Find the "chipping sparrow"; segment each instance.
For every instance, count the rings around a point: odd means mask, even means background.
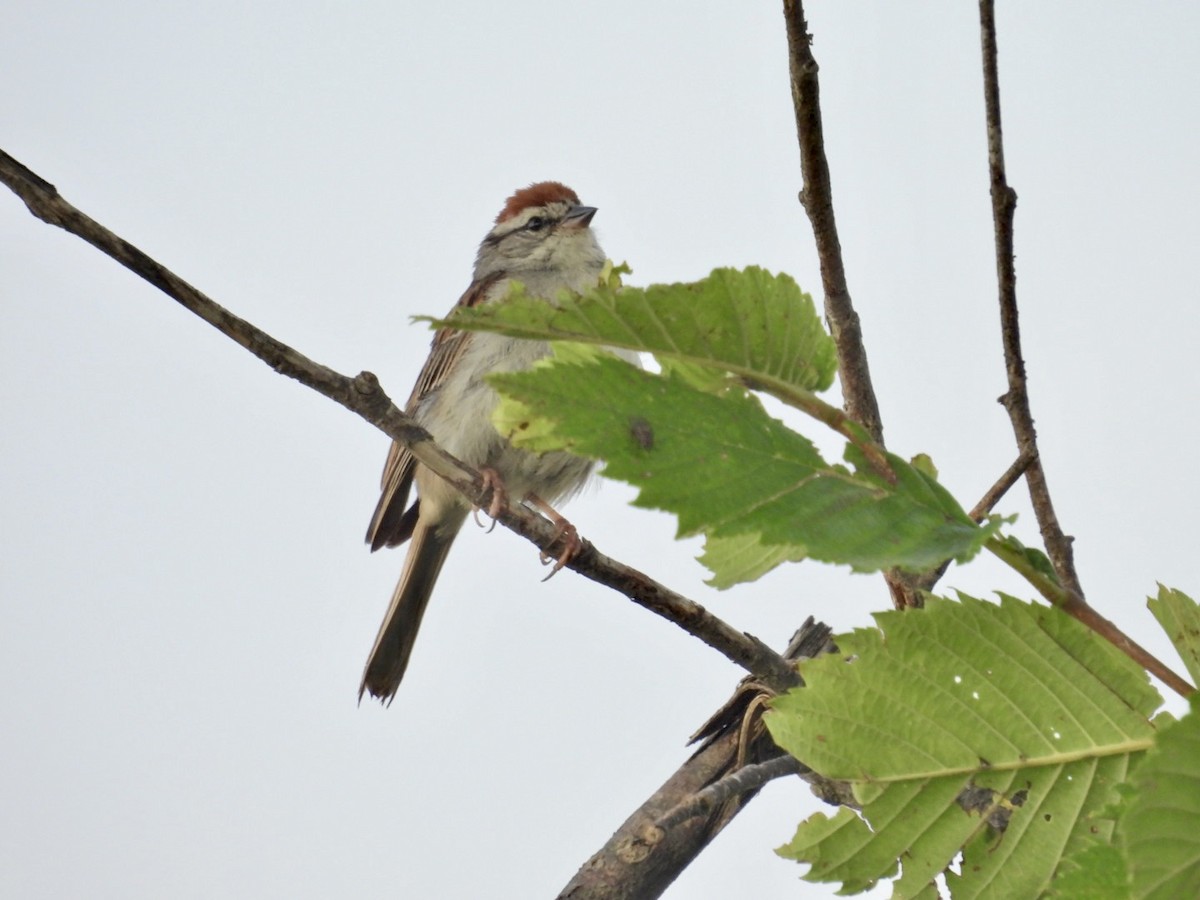
[[[487,333],[444,329],[437,332],[406,409],[444,449],[473,467],[483,469],[495,487],[549,511],[548,503],[566,498],[584,485],[593,463],[562,451],[540,454],[515,449],[494,429],[490,418],[498,397],[483,379],[489,373],[525,369],[549,352],[548,344]],[[365,668],[360,691],[390,703],[407,667],[424,610],[452,543],[471,509],[469,502],[436,475],[419,465],[406,448],[393,442],[383,471],[381,496],[366,535],[372,551],[411,540],[404,567]],[[581,205],[575,192],[558,182],[544,182],[516,191],[508,200],[478,250],[472,283],[457,304],[472,307],[505,295],[510,278],[521,281],[530,295],[551,301],[561,289],[582,290],[596,282],[606,258],[589,226],[597,209]],[[418,498],[408,507],[409,492],[415,481]]]

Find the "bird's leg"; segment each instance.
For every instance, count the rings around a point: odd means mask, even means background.
[[[489,534],[494,529],[498,516],[506,506],[508,501],[507,489],[498,471],[490,467],[484,467],[479,470],[484,486],[491,489],[491,499],[486,514],[493,520],[487,530]],[[475,507],[472,512],[477,525],[484,527],[478,520],[479,507]]]
[[[539,555],[543,564],[549,564],[553,559],[554,565],[550,572],[543,581],[548,580],[568,563],[582,548],[582,542],[574,525],[564,517],[548,503],[532,492],[525,496],[524,503],[535,508],[552,521],[556,527],[555,541],[563,540],[564,548],[557,558],[543,553]]]

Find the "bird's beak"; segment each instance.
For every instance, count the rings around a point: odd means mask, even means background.
[[[587,228],[597,211],[597,208],[588,206],[573,206],[566,214],[560,224],[562,226],[574,229]]]

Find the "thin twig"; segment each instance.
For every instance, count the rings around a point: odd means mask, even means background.
[[[133,245],[108,230],[64,200],[53,185],[0,150],[0,180],[20,196],[34,216],[82,238],[159,289],[282,374],[298,380],[367,420],[393,439],[405,443],[420,462],[453,485],[477,506],[487,508],[491,494],[479,474],[437,446],[430,435],[391,402],[372,373],[364,372],[353,379],[317,363],[225,309]],[[636,570],[606,556],[585,540],[582,549],[567,566],[592,580],[616,590],[657,615],[670,620],[781,692],[799,681],[794,669],[779,655],[753,636],[740,632],[695,603]],[[550,554],[561,536],[552,522],[515,503],[500,513],[499,522]]]
[[[797,775],[810,770],[792,756],[785,754],[760,763],[747,765],[735,771],[688,798],[659,819],[655,825],[666,832],[681,823],[695,817],[709,814],[722,804],[734,798],[760,789],[770,781],[790,775]]]
[[[1123,632],[1120,628],[1072,592],[1032,565],[1026,557],[1009,544],[997,538],[991,538],[986,544],[987,549],[1021,575],[1048,601],[1066,612],[1108,641],[1135,662],[1157,677],[1172,690],[1186,698],[1196,691],[1192,685]]]
[[[1031,455],[1021,454],[985,493],[968,514],[978,524],[987,516],[998,502],[1025,472],[1034,459]],[[946,560],[935,568],[907,576],[910,589],[918,593],[931,591],[948,569],[953,560]]]
[[[989,514],[996,504],[1020,478],[1035,460],[1034,454],[1027,452],[1022,452],[1014,462],[986,492],[968,514],[975,522],[979,523]]]
[[[790,81],[804,184],[799,196],[813,230],[822,280],[826,320],[835,343],[845,411],[853,421],[863,427],[881,451],[885,446],[882,421],[870,374],[860,321],[849,291],[833,205],[830,172],[824,146],[818,75],[819,67],[813,55],[802,0],[783,0],[788,45]],[[911,589],[903,572],[897,568],[883,573],[895,605],[899,609],[921,606],[921,595]]]
[[[1021,345],[1016,290],[1013,226],[1017,195],[1006,180],[998,73],[998,57],[993,0],[980,0],[980,9],[989,175],[992,206],[1002,334],[1008,389],[1001,401],[1008,412],[1020,453],[1034,458],[1025,475],[1035,515],[1048,555],[1061,583],[1082,600],[1084,596],[1074,564],[1071,539],[1063,533],[1054,510],[1037,444],[1037,437],[1030,405]]]
[[[862,339],[861,325],[849,292],[833,206],[830,173],[823,142],[823,129],[819,97],[818,65],[811,51],[811,40],[801,0],[784,0],[791,85],[804,184],[799,197],[813,229],[823,283],[825,315],[837,349],[839,372],[846,412],[866,429],[876,443],[883,447],[883,428]]]
[[[1007,181],[1004,157],[998,71],[998,49],[995,24],[994,0],[979,0],[990,189],[992,205],[1001,326],[1008,386],[1001,400],[1009,415],[1020,453],[1033,459],[1024,475],[1042,539],[1059,583],[1055,585],[1039,573],[1021,572],[1047,599],[1098,633],[1183,696],[1194,692],[1194,688],[1087,603],[1073,562],[1072,539],[1063,533],[1054,509],[1038,448],[1021,346],[1017,300],[1013,233],[1017,195]],[[994,541],[987,546],[1012,565],[1017,561],[1013,554],[998,553],[1001,543]]]
[[[1004,157],[998,70],[998,49],[995,24],[994,0],[980,0],[981,34],[990,190],[992,205],[1001,325],[1008,389],[1001,399],[1009,415],[1021,456],[1032,459],[1024,475],[1043,542],[1057,578],[1057,584],[1025,564],[1025,560],[998,540],[989,541],[988,548],[1015,568],[1049,600],[1111,642],[1115,646],[1184,697],[1194,692],[1194,688],[1087,603],[1073,562],[1072,539],[1063,533],[1053,506],[1037,444],[1021,346],[1017,299],[1013,232],[1017,195],[1007,181]]]

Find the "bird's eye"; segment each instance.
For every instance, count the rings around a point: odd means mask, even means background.
[[[547,221],[544,217],[538,216],[533,217],[527,222],[526,227],[528,230],[536,232],[541,230],[547,225]]]

